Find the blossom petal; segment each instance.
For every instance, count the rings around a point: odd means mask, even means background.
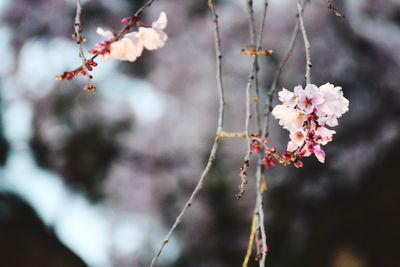
[[[314,153],[317,159],[322,163],[326,162],[325,161],[325,153],[319,145],[315,145],[314,148]]]
[[[163,46],[164,44],[159,33],[154,29],[152,28],[148,28],[140,27],[139,30],[139,39],[142,44],[146,49],[150,50],[154,50],[159,48]]]
[[[122,38],[121,40],[114,42],[110,45],[110,57],[117,60],[126,60],[125,52],[126,48],[126,44],[124,40]]]
[[[166,28],[167,24],[167,17],[165,12],[163,11],[162,11],[159,16],[159,17],[156,21],[152,23],[152,28],[159,29],[161,30]]]
[[[139,37],[139,33],[137,32],[133,32],[131,33],[125,34],[124,38],[130,39],[131,43],[129,46],[129,49],[126,54],[129,61],[133,61],[136,60],[137,57],[141,56],[143,50],[143,46],[140,42]]]
[[[105,30],[100,27],[99,26],[96,30],[96,33],[102,36],[106,39],[110,39],[114,37],[114,35],[111,31]]]

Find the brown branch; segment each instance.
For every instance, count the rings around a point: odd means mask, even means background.
[[[216,158],[216,154],[218,149],[218,145],[220,140],[218,136],[219,133],[222,132],[223,127],[224,111],[224,91],[222,79],[222,60],[221,45],[218,21],[218,16],[216,12],[214,3],[210,0],[209,0],[208,5],[210,9],[213,27],[216,55],[216,75],[217,83],[219,94],[219,107],[218,124],[215,137],[207,163],[202,173],[194,190],[187,201],[183,208],[179,214],[176,218],[174,223],[165,237],[163,242],[158,251],[151,261],[150,267],[155,266],[164,248],[168,243],[174,231],[180,223],[184,215],[189,207],[191,206],[194,199],[200,190],[202,189],[203,183],[206,177],[210,170],[212,165]]]

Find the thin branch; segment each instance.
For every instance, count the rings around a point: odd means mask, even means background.
[[[256,228],[261,234],[261,246],[263,251],[261,251],[261,258],[259,261],[259,267],[265,267],[266,251],[266,236],[264,222],[264,215],[262,199],[261,181],[262,165],[262,159],[261,154],[258,157],[256,177],[256,187],[257,191],[256,200],[253,217],[258,219]],[[257,53],[255,53],[254,59],[248,81],[248,85],[246,89],[246,99],[247,103],[246,116],[246,132],[248,137],[248,121],[250,118],[249,110],[250,102],[249,95],[252,81],[254,80],[256,98],[259,99],[259,87],[258,72],[259,70]],[[249,21],[250,39],[252,44],[256,44],[255,29],[255,23],[253,5],[252,0],[247,0],[247,8]],[[262,41],[268,4],[268,0],[265,0],[262,20],[260,26],[257,42],[255,50],[258,51],[261,49]],[[258,101],[255,104],[255,111],[256,131],[261,134],[261,128]],[[250,156],[250,146],[251,142],[249,137],[248,145],[248,149],[245,159]],[[243,266],[247,266],[249,251],[247,252]],[[253,242],[254,236],[251,235],[249,241]]]
[[[237,138],[246,139],[247,137],[246,133],[244,132],[228,132],[222,131],[218,133],[218,135],[219,139],[230,138]]]
[[[257,229],[259,229],[261,233],[261,238],[262,244],[261,249],[263,250],[258,252],[261,253],[261,258],[259,261],[259,266],[261,267],[265,267],[265,263],[267,251],[266,233],[265,229],[264,220],[263,199],[262,172],[263,168],[262,167],[261,157],[259,160],[257,167],[256,176],[256,193],[257,191],[256,203],[254,211],[255,214],[258,214],[258,224]]]
[[[87,62],[94,61],[100,54],[100,52],[96,53],[88,59],[86,59],[82,48],[81,43],[83,39],[81,36],[82,28],[80,20],[82,11],[82,8],[80,0],[76,0],[77,9],[76,14],[74,25],[74,31],[73,38],[77,43],[79,50],[79,55],[82,61],[82,65],[74,70],[65,72],[61,75],[56,76],[56,80],[63,80],[68,72],[69,73],[82,72],[83,70],[85,74],[89,79],[88,85],[84,88],[89,91],[94,91],[95,87],[91,83],[92,76],[90,74],[86,65]],[[128,24],[123,27],[109,42],[109,44],[103,49],[108,49],[112,43],[117,41],[121,38],[124,33],[129,31],[140,19],[139,17],[145,9],[153,4],[156,0],[148,0],[143,6],[139,8],[131,18]]]
[[[219,107],[218,124],[215,137],[207,163],[202,173],[194,190],[179,214],[176,218],[174,223],[167,234],[161,246],[151,262],[150,267],[155,266],[164,248],[168,243],[174,231],[181,222],[183,217],[187,210],[192,204],[195,197],[202,188],[205,179],[210,170],[212,165],[216,158],[216,154],[218,149],[219,139],[220,141],[218,134],[223,131],[224,107],[224,91],[222,77],[222,60],[221,45],[218,21],[218,16],[215,9],[215,6],[211,0],[209,0],[208,5],[211,11],[211,16],[213,24],[214,39],[215,43],[216,57],[216,75],[217,83],[219,94]]]
[[[261,176],[263,167],[262,166],[262,160],[261,155],[259,155],[256,176],[256,182],[257,196],[255,209],[255,213],[259,212],[258,213],[258,229],[260,229],[262,241],[262,247],[263,251],[262,253],[262,257],[259,263],[259,267],[264,267],[266,258],[267,247],[266,234],[264,222],[264,215],[262,195],[263,195],[262,186],[262,181]],[[260,27],[257,46],[257,51],[261,49],[263,35],[268,5],[268,0],[265,0],[264,3],[263,18]],[[258,82],[258,68],[256,71],[256,76],[255,80],[257,97],[259,97]],[[257,127],[257,131],[261,134],[261,127],[260,120],[258,118]],[[257,105],[257,113],[259,113],[259,108]],[[256,116],[259,118],[259,114]]]
[[[300,29],[302,33],[303,38],[305,47],[306,59],[306,72],[305,76],[306,80],[306,84],[310,84],[311,82],[311,71],[312,65],[311,61],[310,50],[311,46],[309,42],[304,24],[303,16],[304,10],[301,5],[300,0],[296,0],[298,12],[299,23]]]
[[[155,1],[156,0],[150,0],[146,2],[142,7],[138,9],[134,15],[135,17],[139,17],[144,10],[148,7],[152,5]]]
[[[298,35],[299,31],[299,18],[297,20],[289,41],[289,44],[285,53],[275,72],[273,80],[270,88],[268,92],[267,99],[265,104],[264,113],[265,121],[264,126],[263,137],[268,137],[269,133],[269,127],[270,117],[272,109],[272,102],[275,95],[277,85],[280,80],[282,73],[284,68],[288,62],[293,52]],[[302,4],[302,10],[304,10],[309,0],[304,0]]]
[[[85,73],[85,76],[89,77],[88,78],[88,85],[92,84],[91,83],[92,76],[90,74],[88,69],[86,65],[86,60],[84,52],[81,43],[82,43],[82,39],[81,35],[82,29],[81,20],[82,8],[80,0],[76,0],[76,14],[74,24],[74,32],[73,36],[77,44],[79,51],[79,57],[81,58],[82,64],[82,68]]]

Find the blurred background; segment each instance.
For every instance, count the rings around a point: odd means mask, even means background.
[[[143,20],[152,22],[163,9],[168,14],[169,24],[166,29],[169,39],[162,49],[147,53],[134,63],[110,61],[99,65],[94,72],[94,82],[98,90],[93,95],[82,90],[84,79],[57,82],[55,76],[80,65],[76,46],[71,39],[76,1],[56,0],[0,0],[0,108],[0,266],[57,266],[124,267],[147,266],[167,231],[192,190],[206,161],[215,134],[218,104],[215,77],[214,46],[206,1],[192,0],[158,1],[144,12]],[[315,0],[306,8],[305,21],[312,48],[313,82],[318,85],[328,82],[343,86],[344,94],[350,101],[350,111],[341,118],[334,141],[326,147],[327,161],[323,166],[314,158],[304,159],[305,167],[301,169],[278,166],[267,175],[268,188],[265,200],[269,267],[399,267],[400,233],[400,178],[398,166],[400,158],[400,67],[400,0],[358,0],[332,1],[346,18],[337,18],[328,10],[326,1]],[[203,189],[161,257],[159,266],[206,267],[240,266],[246,250],[255,198],[254,169],[250,172],[248,189],[241,201],[234,198],[240,180],[238,174],[246,148],[242,140],[224,140],[214,165]],[[226,92],[226,131],[240,131],[244,124],[244,91],[251,59],[240,55],[240,49],[249,45],[247,17],[244,1],[218,1]],[[273,57],[260,59],[261,88],[264,93],[270,85],[274,71],[285,51],[295,22],[296,6],[293,0],[270,1],[263,49],[274,49]],[[84,46],[86,51],[102,39],[94,33],[97,26],[118,31],[120,19],[133,13],[144,1],[84,0],[83,27],[88,41]],[[283,75],[281,86],[288,88],[304,83],[305,56],[302,40],[298,39],[294,53]],[[283,151],[288,139],[287,133],[272,121],[270,142]],[[261,18],[262,1],[254,1],[257,21]]]

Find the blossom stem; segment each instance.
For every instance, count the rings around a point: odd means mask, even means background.
[[[293,52],[298,35],[299,31],[299,19],[297,19],[292,33],[289,42],[289,44],[285,53],[275,72],[273,80],[270,88],[268,92],[266,103],[265,102],[264,115],[265,119],[263,135],[261,136],[268,137],[269,135],[269,127],[270,117],[272,110],[272,102],[275,95],[277,85],[280,80],[282,73],[284,68],[288,62]],[[302,10],[304,11],[305,7],[309,0],[304,0],[302,4]]]
[[[219,142],[220,140],[218,134],[223,131],[224,111],[224,90],[222,78],[222,60],[221,45],[219,29],[218,18],[213,1],[209,0],[208,3],[211,12],[211,16],[213,24],[213,29],[215,46],[216,54],[216,74],[217,84],[219,95],[219,108],[218,123],[216,132],[214,140],[207,163],[196,185],[194,190],[191,194],[185,205],[176,218],[174,223],[167,234],[157,253],[153,258],[151,262],[150,267],[155,266],[164,248],[168,243],[174,231],[181,222],[183,217],[187,210],[192,204],[193,200],[202,188],[205,179],[211,168],[213,163],[216,159],[216,155],[218,148]]]
[[[135,17],[139,17],[144,10],[148,7],[152,5],[155,1],[156,0],[148,0],[143,6],[136,11],[134,15]]]
[[[304,10],[301,5],[300,0],[296,0],[298,12],[298,16],[300,29],[302,33],[303,38],[305,47],[306,61],[306,72],[305,76],[306,80],[306,84],[310,84],[311,82],[311,70],[312,66],[310,52],[311,45],[308,39],[305,27],[303,18]]]

